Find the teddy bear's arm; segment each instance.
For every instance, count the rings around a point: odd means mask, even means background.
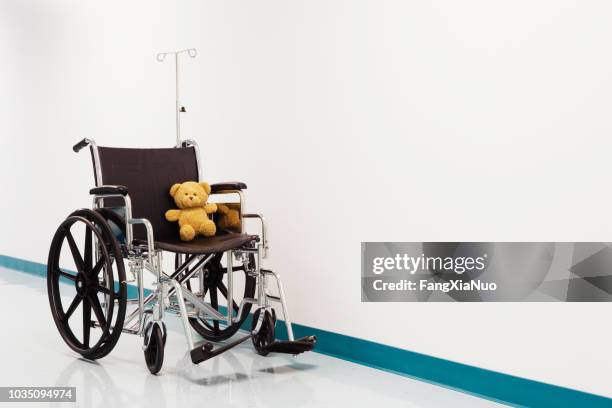
[[[223,214],[227,214],[229,211],[229,207],[223,204],[217,204],[217,213]]]
[[[217,204],[211,203],[207,203],[204,208],[204,209],[207,214],[214,213],[217,211]]]
[[[176,209],[172,209],[167,211],[166,210],[165,216],[167,220],[173,222],[178,221],[180,216],[181,210]]]

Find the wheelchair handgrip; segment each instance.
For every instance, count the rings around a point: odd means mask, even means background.
[[[78,153],[79,151],[88,145],[89,145],[89,140],[86,138],[84,138],[73,146],[73,151]]]

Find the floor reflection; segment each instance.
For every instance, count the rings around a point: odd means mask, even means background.
[[[88,407],[118,407],[127,405],[127,401],[121,399],[122,394],[116,386],[112,378],[108,373],[102,364],[96,361],[92,361],[80,358],[76,358],[75,360],[65,366],[58,376],[55,381],[54,386],[59,387],[76,387],[76,399],[79,406]],[[52,402],[48,406],[53,407],[63,406]],[[74,403],[62,403],[66,406],[74,406]]]
[[[82,359],[68,348],[59,334],[50,314],[46,290],[46,280],[39,277],[0,268],[0,310],[12,311],[20,304],[20,313],[7,312],[3,316],[3,331],[11,335],[4,336],[0,353],[3,368],[0,372],[0,385],[29,386],[73,386],[77,388],[77,407],[143,407],[184,408],[208,406],[221,407],[241,407],[284,408],[345,406],[349,400],[352,407],[368,407],[379,405],[387,407],[408,407],[451,406],[488,407],[496,404],[472,396],[315,353],[307,353],[296,357],[272,354],[266,357],[258,356],[250,343],[245,343],[218,357],[194,366],[187,353],[181,323],[176,319],[168,319],[168,341],[166,345],[164,366],[160,375],[154,376],[149,373],[144,360],[141,337],[123,334],[113,351],[101,360],[93,361]],[[74,407],[75,403],[49,403],[49,407]]]

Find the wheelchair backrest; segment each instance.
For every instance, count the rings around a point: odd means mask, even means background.
[[[188,181],[198,181],[198,174],[197,153],[195,148],[191,146],[178,148],[153,148],[147,149],[98,147],[99,167],[100,175],[96,174],[95,156],[93,156],[95,177],[103,185],[122,185],[127,187],[132,203],[132,214],[134,218],[146,218],[151,222],[156,240],[173,239],[178,237],[177,224],[166,221],[164,214],[168,209],[175,208],[175,204],[169,193],[170,188],[174,183]],[[146,234],[143,226],[137,224],[134,229],[134,239],[146,239]],[[105,207],[123,206],[120,200],[107,199],[104,203]]]

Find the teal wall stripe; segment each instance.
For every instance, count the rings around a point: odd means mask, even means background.
[[[316,334],[318,341],[315,350],[320,353],[363,365],[406,376],[492,400],[516,406],[539,407],[603,407],[612,408],[612,399],[593,394],[501,373],[422,354],[316,328],[294,323],[293,328],[296,338]],[[0,266],[46,277],[46,265],[0,254]],[[279,338],[286,338],[287,334],[283,321],[279,320],[276,331]],[[135,297],[137,292],[135,286],[129,284],[128,297]],[[252,324],[250,315],[242,328],[248,328]]]

